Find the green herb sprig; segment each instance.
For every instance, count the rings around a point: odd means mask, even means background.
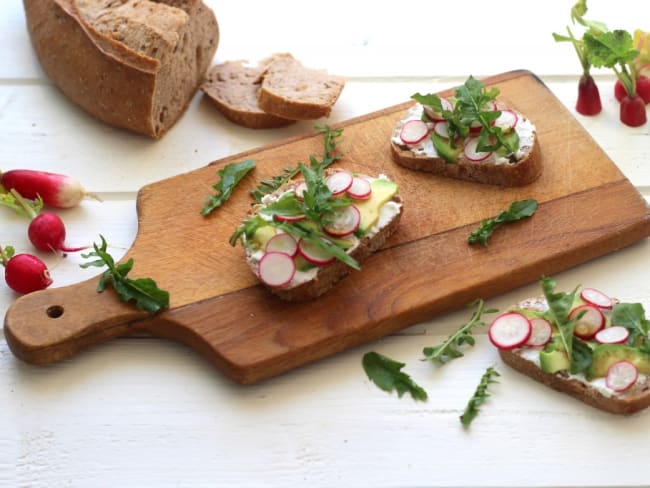
[[[401,397],[405,392],[409,392],[413,399],[419,401],[426,401],[428,396],[425,390],[414,382],[409,375],[401,371],[405,364],[394,360],[384,355],[374,352],[368,352],[363,356],[362,363],[364,369],[369,379],[373,381],[379,388],[387,392],[397,391],[398,396]]]
[[[207,216],[229,199],[233,191],[240,181],[256,166],[254,161],[250,160],[246,160],[241,162],[228,164],[217,171],[219,180],[213,187],[216,193],[206,199],[205,204],[201,210],[201,215]]]
[[[43,208],[43,199],[39,196],[33,200],[29,200],[25,198],[12,188],[11,190],[5,193],[0,193],[0,205],[10,208],[17,214],[31,219],[40,213]]]
[[[488,367],[482,377],[473,395],[469,401],[464,412],[460,417],[460,421],[464,427],[468,427],[477,416],[481,406],[487,399],[490,395],[487,390],[490,384],[499,383],[493,378],[501,376],[493,367]]]
[[[645,352],[650,353],[650,340],[649,336],[650,330],[650,321],[645,318],[645,311],[643,307],[640,303],[619,303],[614,306],[612,310],[612,323],[625,327],[630,331],[630,336],[628,340],[628,344],[638,347]]]
[[[476,340],[472,335],[472,330],[476,327],[485,325],[481,315],[484,313],[496,313],[497,309],[489,309],[484,311],[484,300],[478,299],[469,304],[468,307],[476,305],[476,309],[468,322],[460,327],[456,332],[451,335],[442,343],[433,347],[424,347],[423,352],[425,358],[439,365],[443,365],[454,359],[464,355],[460,349],[465,343],[469,346],[474,346]]]
[[[483,220],[480,225],[476,230],[472,231],[468,238],[468,243],[473,244],[480,243],[487,248],[488,240],[491,236],[496,228],[502,224],[514,222],[532,216],[536,211],[539,203],[534,199],[527,199],[512,202],[507,210],[502,211],[494,218]]]
[[[93,261],[80,264],[80,268],[99,267],[109,267],[101,275],[97,288],[97,292],[102,293],[108,284],[111,284],[123,302],[134,301],[137,308],[148,312],[152,315],[169,306],[169,293],[157,287],[155,281],[150,278],[131,279],[127,277],[133,266],[134,262],[132,258],[121,264],[116,264],[113,258],[107,251],[107,243],[104,237],[100,235],[101,245],[93,244],[94,251],[82,255],[85,259],[97,258]]]

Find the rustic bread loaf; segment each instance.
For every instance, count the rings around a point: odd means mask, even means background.
[[[288,119],[265,112],[258,105],[258,93],[264,73],[271,59],[263,62],[256,66],[246,66],[245,61],[230,61],[211,67],[201,88],[206,95],[229,120],[245,127],[258,129],[263,128],[273,128],[286,126],[295,122],[295,120]]]
[[[198,88],[217,48],[218,40],[218,26],[214,13],[199,0],[24,0],[28,29],[35,50],[43,69],[64,94],[95,117],[111,125],[158,138],[165,134],[180,117]]]

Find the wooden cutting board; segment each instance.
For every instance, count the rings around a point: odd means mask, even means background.
[[[314,132],[217,161],[206,167],[143,187],[137,197],[139,233],[123,260],[134,258],[132,277],[152,277],[171,294],[171,307],[153,318],[120,301],[112,290],[96,293],[97,279],[29,294],[16,300],[5,316],[5,336],[16,357],[39,365],[67,358],[88,346],[118,336],[143,332],[184,342],[207,357],[226,375],[238,383],[252,383],[429,319],[442,312],[461,307],[478,297],[485,299],[620,248],[650,235],[650,209],[633,186],[543,83],[528,71],[516,71],[485,79],[484,83],[499,86],[503,97],[536,123],[544,160],[544,172],[539,180],[525,187],[508,189],[454,180],[402,168],[392,162],[389,146],[391,130],[413,101],[344,122],[339,147],[345,158],[336,165],[367,174],[385,173],[398,182],[406,207],[398,230],[378,253],[326,295],[307,303],[284,303],[259,285],[245,263],[241,246],[231,247],[227,240],[251,205],[248,193],[260,180],[281,173],[282,167],[308,161],[309,155],[323,156],[322,134]],[[221,165],[246,159],[255,159],[258,168],[246,177],[231,199],[207,219],[198,213]],[[541,203],[534,217],[498,229],[487,248],[467,245],[467,235],[485,218],[492,217],[516,199],[535,198]]]

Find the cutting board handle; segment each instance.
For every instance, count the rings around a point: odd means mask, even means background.
[[[101,293],[96,292],[97,278],[77,284],[30,293],[19,298],[11,305],[5,317],[4,327],[5,337],[13,353],[26,362],[37,364],[45,364],[68,358],[87,346],[115,337],[127,334],[132,330],[130,324],[147,317],[147,313],[136,309],[132,304],[122,303],[112,289]]]

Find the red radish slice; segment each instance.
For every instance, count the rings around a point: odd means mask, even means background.
[[[480,122],[476,121],[475,121],[470,124],[469,131],[472,134],[479,134],[482,128],[482,124]]]
[[[628,361],[620,361],[611,365],[608,370],[605,381],[607,387],[617,392],[621,392],[625,391],[634,385],[638,379],[638,370],[635,365]]]
[[[602,309],[610,309],[614,306],[614,301],[608,296],[602,292],[596,289],[592,288],[584,288],[581,292],[580,297],[586,302]]]
[[[444,138],[449,139],[448,127],[448,123],[445,121],[439,121],[435,123],[434,128],[434,132],[440,136]]]
[[[358,229],[361,221],[361,213],[355,205],[350,205],[337,211],[333,221],[322,227],[330,235],[336,237],[344,237],[350,235]]]
[[[530,321],[532,329],[531,334],[529,338],[525,344],[529,346],[542,346],[548,343],[552,336],[552,327],[550,323],[546,320],[542,318],[532,318]]]
[[[500,116],[495,120],[494,125],[495,125],[504,129],[514,129],[518,122],[519,117],[515,112],[509,109],[503,109]]]
[[[286,215],[274,214],[273,218],[277,221],[284,222],[293,222],[301,220],[305,218],[305,216],[301,214],[299,215]]]
[[[296,239],[291,235],[287,233],[279,233],[270,238],[267,242],[265,249],[266,252],[282,252],[292,257],[295,256],[298,250],[298,245]]]
[[[630,334],[628,329],[622,326],[613,326],[604,328],[597,332],[594,337],[597,342],[604,344],[621,344],[626,343],[628,339]]]
[[[423,108],[425,114],[428,118],[434,122],[444,120],[444,118],[440,112],[436,112],[432,107],[424,105]],[[447,99],[441,96],[441,103],[443,110],[452,111],[454,110],[454,105]]]
[[[578,314],[584,312],[581,318],[577,322],[575,326],[574,333],[575,336],[588,340],[593,338],[597,332],[604,328],[606,321],[605,317],[598,307],[588,304],[575,307],[569,314],[569,318],[571,319],[575,318]]]
[[[258,264],[258,273],[261,281],[267,285],[273,287],[280,287],[285,286],[290,283],[295,274],[296,268],[293,258],[287,254],[280,252],[268,252],[263,255]]]
[[[302,201],[304,197],[304,193],[307,189],[307,184],[303,181],[301,181],[295,186],[294,191],[297,199]]]
[[[351,187],[346,191],[351,198],[359,200],[364,200],[370,197],[372,192],[372,188],[371,183],[368,179],[362,177],[358,177],[354,176]]]
[[[400,132],[400,138],[405,144],[412,145],[418,144],[425,139],[429,132],[429,128],[425,122],[421,120],[410,120],[405,122]]]
[[[327,253],[319,247],[311,242],[307,240],[301,239],[298,244],[298,248],[299,252],[304,258],[304,259],[313,264],[320,265],[325,265],[333,262],[335,258]]]
[[[507,312],[497,317],[490,326],[488,333],[489,339],[497,348],[507,350],[522,346],[530,338],[532,331],[532,325],[528,318],[522,314],[517,312]]]
[[[326,180],[326,184],[329,189],[333,195],[337,195],[341,194],[345,192],[351,187],[353,180],[353,176],[350,172],[346,171],[338,171],[328,176]]]
[[[477,137],[473,137],[468,139],[464,147],[464,154],[467,159],[474,162],[478,162],[483,161],[489,158],[492,154],[492,152],[481,152],[477,150],[477,147],[479,139]]]

